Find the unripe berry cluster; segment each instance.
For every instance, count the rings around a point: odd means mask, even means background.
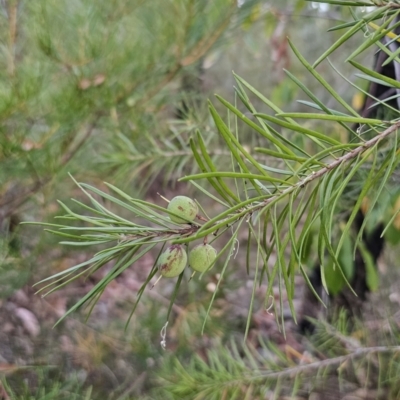
[[[180,275],[185,268],[188,260],[187,253],[182,245],[176,244],[168,247],[159,257],[157,264],[161,275],[168,278]],[[191,199],[184,196],[176,196],[169,202],[167,210],[172,213],[170,217],[173,222],[180,223],[190,223],[196,218],[198,211],[198,205]],[[189,264],[192,269],[197,272],[204,272],[209,268],[216,258],[217,252],[210,244],[199,244],[192,249],[189,254]]]

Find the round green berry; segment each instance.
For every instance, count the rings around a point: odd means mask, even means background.
[[[201,244],[196,246],[190,251],[189,256],[189,264],[192,269],[198,272],[205,272],[209,268],[211,264],[216,258],[217,252],[211,245],[207,244]]]
[[[157,265],[162,276],[169,278],[179,276],[186,266],[187,262],[187,255],[185,250],[182,246],[177,244],[169,246],[160,256],[158,260]]]
[[[178,223],[187,223],[191,222],[195,219],[198,212],[198,207],[196,203],[190,198],[185,196],[175,196],[169,203],[167,207],[168,211],[169,211],[177,215],[177,216],[170,214],[171,221]]]

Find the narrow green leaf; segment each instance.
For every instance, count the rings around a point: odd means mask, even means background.
[[[110,183],[104,182],[104,184],[122,197],[126,199],[135,206],[136,214],[150,221],[166,228],[170,228],[170,224],[175,224],[168,218],[158,212],[153,211],[156,210],[168,214],[172,214],[164,207],[148,202],[138,199],[133,198],[122,191]],[[123,207],[130,209],[132,207],[125,203],[121,202]],[[95,187],[91,190],[97,190]]]
[[[280,113],[284,111],[279,108],[279,107],[267,98],[256,89],[252,86],[249,83],[239,76],[237,74],[233,73],[235,79],[248,89],[255,95],[270,108],[276,113]],[[295,123],[295,121],[293,121],[289,120],[289,122]]]
[[[102,215],[103,217],[106,213],[102,210],[99,210],[99,209],[91,207],[73,198],[71,198],[71,202],[72,201],[81,207],[95,214]],[[78,186],[79,188],[79,185]]]
[[[342,36],[327,50],[314,62],[312,68],[314,68],[318,65],[332,53],[349,39],[363,27],[365,23],[374,20],[377,16],[384,15],[385,12],[390,9],[390,5],[387,5],[380,8],[365,16],[360,20]]]
[[[296,238],[295,229],[297,225],[297,224],[294,217],[293,210],[293,204],[295,196],[296,195],[292,194],[289,197],[289,202],[288,221],[288,225],[290,237],[291,247],[292,253],[294,254],[296,261],[297,259],[298,264],[301,264],[301,259],[298,253],[296,246],[297,241]],[[293,263],[290,263],[290,267],[288,273],[289,276],[293,274],[294,274],[294,267]]]
[[[277,139],[267,131],[261,128],[242,113],[238,110],[232,105],[221,97],[217,96],[218,100],[220,101],[229,109],[242,120],[248,125],[254,129],[259,133],[265,137],[278,148],[282,151],[287,154],[294,155],[294,153],[287,147],[278,139]]]
[[[276,116],[281,117],[288,117],[306,119],[326,120],[338,122],[343,122],[363,124],[367,124],[374,125],[383,124],[384,121],[376,119],[357,117],[338,115],[330,115],[314,113],[283,113]]]
[[[366,90],[358,86],[353,82],[349,79],[335,67],[329,59],[328,60],[328,61],[330,65],[335,71],[338,75],[342,77],[347,83],[353,87],[358,91],[366,96],[371,98],[380,103],[386,105],[384,106],[396,113],[399,113],[399,110],[393,107],[388,104],[381,102],[381,100],[373,96]]]
[[[298,103],[305,105],[310,107],[321,111],[326,111],[322,107],[315,103],[314,103],[307,101],[301,100],[297,100]],[[334,115],[345,116],[349,116],[346,114],[330,108],[326,108],[329,112],[329,114]]]
[[[366,280],[368,288],[372,291],[376,291],[379,285],[379,277],[376,265],[370,253],[361,240],[358,244],[358,248],[360,251],[366,267]]]
[[[384,21],[384,23],[380,26],[378,30],[372,34],[355,50],[348,57],[344,62],[347,62],[353,59],[371,46],[378,42],[388,33],[394,31],[394,29],[400,25],[400,22],[398,22],[386,29],[385,28],[395,19],[399,12],[398,11],[392,15]]]
[[[74,274],[71,272],[39,289],[36,293],[40,293],[44,291],[53,286],[54,287],[42,295],[42,299],[43,298],[52,293],[66,286],[70,283],[76,280],[85,275],[90,275],[92,271],[94,271],[97,266],[101,264],[101,266],[105,264],[105,262],[99,262],[83,270],[76,274]],[[67,278],[72,275],[68,280]]]
[[[320,221],[321,221],[318,240],[318,250],[321,263],[321,277],[324,283],[324,287],[328,292],[329,283],[326,278],[324,266],[325,260],[324,248],[327,250],[333,264],[333,270],[337,267],[344,281],[352,292],[356,295],[356,294],[350,285],[346,276],[338,259],[338,252],[335,253],[331,243],[331,229],[333,225],[333,212],[331,204],[337,198],[331,194],[336,180],[343,186],[343,178],[336,176],[340,173],[340,169],[337,169],[326,175],[323,180],[320,191],[320,210],[322,211],[320,214]],[[330,267],[329,260],[326,265],[327,271]],[[344,185],[342,188],[335,192],[340,192],[344,190]]]
[[[190,138],[190,144],[193,155],[201,171],[205,172],[204,173],[208,171],[207,167],[206,166],[201,158],[199,153],[198,152],[196,144],[193,138]],[[208,181],[210,184],[221,197],[231,205],[233,204],[232,199],[228,197],[226,193],[220,188],[214,179],[208,177]]]
[[[226,208],[229,208],[229,204],[225,203],[215,196],[213,195],[208,191],[200,185],[198,184],[194,181],[191,181],[189,182],[199,190],[205,194],[205,195]]]
[[[393,53],[388,47],[389,44],[394,41],[398,41],[400,37],[400,35],[396,35],[395,37],[396,38],[391,40],[387,43],[382,43],[382,41],[380,41],[376,42],[377,46],[379,47],[381,51],[385,52],[388,56],[389,59],[393,54]],[[396,56],[395,57],[393,61],[400,63],[400,58]],[[385,64],[386,66],[386,62],[385,62],[381,65],[383,66]]]
[[[252,230],[251,221],[250,221],[247,223],[248,227],[247,243],[246,248],[246,272],[248,276],[250,273],[250,258],[251,252],[252,234]]]
[[[206,162],[208,164],[210,171],[215,172],[217,172],[217,169],[207,152],[207,148],[206,147],[203,139],[199,131],[196,132],[197,136],[197,141],[198,141],[203,158]],[[239,202],[240,200],[230,189],[224,182],[222,179],[217,179],[217,181],[221,187],[222,190],[230,196],[232,197],[232,198],[235,202]]]
[[[351,282],[354,277],[355,271],[355,267],[353,257],[353,247],[354,243],[350,235],[348,234],[339,253],[338,259],[347,278]]]
[[[290,155],[283,153],[278,152],[265,148],[256,147],[253,149],[257,152],[272,156],[273,158],[280,159],[290,160],[298,162],[303,162],[307,160],[306,158]]]
[[[253,281],[253,285],[249,307],[248,312],[248,316],[246,324],[245,332],[243,341],[246,342],[252,319],[254,305],[254,301],[256,292],[258,278],[259,264],[261,250],[259,240],[258,240],[260,233],[260,223],[258,223],[258,233],[256,236],[257,240],[256,241],[257,245],[256,254],[255,271]],[[250,226],[252,223],[251,219],[247,222],[249,226],[249,240],[251,238],[251,234],[252,230]],[[247,252],[247,263],[249,263],[250,253],[250,246],[248,243]],[[248,274],[249,272],[249,265],[247,264]]]
[[[395,139],[396,137],[395,143],[393,143],[392,150],[381,164],[379,170],[375,173],[374,179],[371,183],[371,187],[379,182],[378,188],[374,190],[372,198],[370,198],[369,207],[369,211],[373,210],[377,202],[389,179],[392,174],[394,169],[398,163],[397,150],[398,138],[396,133]],[[369,215],[369,212],[365,216],[362,224],[359,230],[356,240],[356,247],[361,240]]]
[[[262,168],[270,172],[282,175],[286,175],[292,177],[293,177],[293,171],[290,171],[281,169],[268,166],[269,165],[260,164]]]
[[[298,102],[305,104],[312,107],[318,108],[323,111],[327,114],[338,115],[346,115],[337,111],[333,110],[324,105],[312,91],[298,79],[292,74],[288,71],[284,69],[284,70],[287,75],[309,98],[315,102],[315,104],[306,101],[298,100]],[[341,126],[342,126],[354,136],[360,138],[358,134],[349,127],[343,123],[339,122]]]
[[[347,1],[337,0],[315,0],[314,3],[334,4],[335,5],[344,5],[349,7],[354,6],[362,7],[367,6],[374,6],[374,3],[370,2],[372,1],[367,2],[363,1],[353,1],[345,0]]]
[[[260,172],[264,175],[268,176],[268,175],[259,164],[251,155],[240,143],[236,137],[232,134],[230,133],[229,129],[225,130],[225,131],[228,136],[233,143],[234,143],[237,148],[250,163]],[[236,115],[241,113],[235,107],[221,97],[217,95],[216,94],[217,99],[223,103],[229,110],[233,111]]]
[[[327,143],[336,145],[341,144],[340,142],[327,136],[326,135],[316,131],[305,128],[301,126],[292,124],[281,119],[265,114],[256,114],[256,116],[269,121],[276,124],[291,130],[302,133],[313,138],[316,138]]]
[[[395,52],[391,54],[388,58],[382,65],[382,67],[387,65],[396,60],[397,63],[399,59],[400,58],[398,58],[400,54],[400,48],[398,48]]]
[[[400,96],[400,94],[395,94],[397,95],[390,96],[382,100],[379,100],[368,107],[368,109],[374,108],[375,107],[379,105],[386,106],[388,105],[386,103],[392,100],[398,99]],[[395,111],[399,112],[398,110]]]
[[[331,95],[336,101],[340,104],[351,114],[358,117],[359,115],[350,105],[346,103],[346,102],[332,87],[321,75],[314,70],[314,69],[301,54],[289,39],[289,44],[296,56],[303,65],[314,77]]]
[[[358,73],[354,75],[364,80],[366,80],[369,82],[376,83],[383,86],[393,88],[394,86],[380,79],[375,78],[368,75],[362,74],[358,74]]]
[[[244,173],[225,171],[227,172],[221,171],[216,172],[201,173],[194,175],[189,175],[179,179],[179,181],[184,181],[197,180],[212,177],[236,178],[244,179],[265,181],[273,183],[280,183],[286,186],[294,186],[290,182],[278,178],[274,178],[270,176],[251,174],[253,173]]]
[[[182,271],[182,272],[179,276],[174,288],[174,290],[171,296],[169,307],[168,307],[166,320],[169,321],[170,314],[171,312],[177,296],[179,289],[181,283],[184,275],[184,271]]]
[[[58,202],[61,206],[68,214],[76,219],[80,220],[96,225],[102,226],[106,226],[106,224],[98,221],[97,219],[80,215],[75,213],[71,210],[62,202],[58,200]]]
[[[239,153],[238,148],[238,142],[235,136],[231,133],[226,125],[217,112],[214,106],[209,101],[209,109],[211,113],[215,123],[218,129],[225,141],[231,152],[233,156],[236,160],[241,169],[245,172],[250,173],[249,169]],[[261,191],[258,186],[254,179],[249,179],[251,183],[257,192],[261,195]],[[266,173],[261,169],[264,174],[269,175]]]
[[[348,41],[352,36],[360,30],[365,23],[365,21],[364,20],[360,20],[343,35],[330,47],[316,60],[312,66],[313,69],[317,66],[332,53],[344,43]]]
[[[208,308],[204,319],[201,332],[204,333],[205,325],[207,321],[211,308],[213,304],[220,285],[222,281],[231,257],[232,257],[235,248],[237,237],[242,221],[238,225],[236,229],[232,234],[232,235],[225,245],[221,250],[220,254],[224,253],[228,249],[229,251],[219,277],[216,287],[214,291]]]
[[[253,122],[248,118],[242,114],[242,116],[238,116],[246,123],[268,139],[270,140],[272,132],[278,141],[273,143],[279,148],[286,153],[284,149],[279,146],[279,143],[283,144],[284,143],[288,146],[292,147],[300,153],[308,157],[309,155],[305,150],[298,146],[293,142],[287,139],[277,131],[271,126],[266,124],[260,118],[256,117],[259,122],[265,129],[260,128]],[[249,84],[241,78],[234,74],[237,81],[240,86],[242,81],[247,87],[257,96],[277,113],[282,111]],[[257,113],[254,107],[249,107],[249,109],[253,115]],[[292,123],[297,124],[293,119],[288,121]]]
[[[72,179],[75,183],[85,194],[100,213],[103,213],[103,215],[108,216],[112,218],[117,221],[121,221],[122,222],[129,226],[130,225],[135,225],[130,221],[125,219],[112,212],[106,208],[95,199],[84,189],[85,185],[86,184],[81,184],[76,181],[70,173],[71,180]],[[86,186],[90,188],[89,184]]]
[[[337,151],[348,151],[352,148],[356,148],[360,146],[360,143],[354,144],[347,143],[349,144],[342,144],[335,146],[333,146],[327,149],[323,150],[304,162],[298,169],[297,172],[299,172],[303,170],[307,170],[309,165],[313,165],[314,163],[318,164],[318,160],[319,162],[319,166],[321,164],[319,160],[321,160],[322,160],[329,155],[333,154]],[[326,166],[326,164],[323,165]]]
[[[132,249],[124,255],[121,255],[119,259],[111,271],[94,286],[90,291],[73,306],[56,322],[54,326],[56,326],[70,314],[75,311],[88,301],[94,296],[98,293],[98,291],[103,289],[105,282],[108,282],[110,277],[118,270],[123,263],[130,259],[131,255],[132,255],[137,251],[137,247]]]
[[[135,256],[134,255],[138,250],[140,246],[136,246],[124,255],[120,259],[115,265],[111,271],[102,279],[82,298],[73,306],[58,320],[54,326],[56,326],[69,315],[78,309],[95,295],[98,291],[103,289],[108,284],[136,261],[153,248],[156,244],[151,244],[143,249],[140,253]]]
[[[71,241],[61,241],[60,243],[61,245],[80,246],[88,246],[97,245],[110,242],[112,240],[101,240],[97,241],[81,241],[77,242]],[[115,240],[114,238],[113,241]]]
[[[84,241],[90,240],[90,239],[77,235],[68,234],[63,232],[48,229],[44,229],[44,231],[60,236],[65,237],[72,238]]]
[[[363,200],[370,188],[373,177],[375,174],[375,169],[376,157],[374,157],[374,160],[368,176],[364,185],[362,188],[358,198],[347,221],[346,225],[344,229],[341,237],[337,246],[336,255],[336,259],[338,256],[344,240],[349,231],[356,216]],[[376,151],[376,149],[371,149],[363,154],[360,161],[352,168],[344,183],[342,181],[342,190],[344,190],[345,186],[349,180],[356,172],[358,167],[362,165],[370,156],[371,152]]]
[[[151,270],[149,274],[144,282],[138,291],[136,300],[125,325],[124,331],[125,330],[126,331],[137,307],[146,288],[149,284],[151,280],[156,274],[158,270],[157,265],[158,260],[164,249],[166,245],[166,242],[164,242],[160,250]]]
[[[357,19],[357,20],[344,23],[337,25],[328,29],[327,28],[327,32],[331,32],[343,29],[352,27],[357,24],[360,20],[361,19]]]
[[[229,209],[224,211],[204,224],[198,231],[196,237],[204,237],[205,235],[217,230],[219,228],[232,222],[240,219],[240,217],[250,212],[252,207],[246,207],[253,204],[256,204],[261,201],[266,199],[266,195],[245,200]],[[175,243],[184,243],[194,240],[189,238],[175,240]]]
[[[375,71],[371,70],[356,62],[352,60],[349,60],[349,63],[366,74],[373,77],[378,79],[387,83],[393,87],[398,88],[400,88],[400,82],[398,82],[398,81],[381,74]]]

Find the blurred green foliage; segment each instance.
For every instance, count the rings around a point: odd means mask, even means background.
[[[297,86],[282,73],[282,68],[299,71],[299,75],[324,103],[330,96],[300,70],[299,63],[290,56],[286,36],[293,35],[307,59],[314,59],[342,34],[337,32],[324,36],[323,32],[350,16],[348,9],[332,5],[326,10],[300,1],[157,0],[129,1],[39,0],[35,1],[9,0],[0,3],[0,244],[0,296],[7,301],[18,288],[91,256],[80,249],[59,248],[56,239],[34,228],[21,230],[18,225],[21,220],[51,221],[61,212],[55,201],[77,194],[66,172],[80,180],[100,185],[103,179],[117,184],[136,197],[151,195],[166,183],[172,184],[182,173],[196,171],[188,140],[198,127],[203,132],[213,158],[223,165],[228,163],[206,108],[205,98],[215,92],[232,99],[233,69],[272,99],[280,108],[292,102],[299,93]],[[270,368],[275,361],[232,356],[224,349],[237,328],[242,335],[246,320],[242,315],[226,315],[227,293],[242,286],[234,271],[218,294],[216,307],[203,337],[201,333],[205,310],[214,292],[205,281],[198,281],[179,294],[175,323],[169,332],[171,352],[167,354],[158,347],[168,301],[162,292],[152,296],[157,300],[145,299],[126,337],[120,332],[133,303],[131,298],[120,300],[113,311],[105,311],[101,303],[89,324],[99,329],[96,333],[65,324],[51,334],[43,329],[43,335],[57,344],[38,347],[35,356],[41,359],[40,350],[58,355],[49,357],[49,364],[58,358],[60,336],[72,337],[68,353],[76,357],[60,362],[61,375],[50,377],[37,371],[34,383],[18,375],[4,381],[4,386],[13,400],[62,398],[126,400],[145,396],[156,386],[149,398],[188,398],[214,375],[201,360],[210,348],[216,350],[210,358],[218,368],[222,358],[219,378],[229,377],[230,368],[251,373],[253,368]],[[244,128],[240,139],[252,146],[261,144]],[[268,354],[279,355],[282,369],[292,362],[282,362],[282,353],[270,348]],[[329,71],[326,79],[333,85],[342,79]],[[341,95],[351,102],[352,91],[342,86]],[[238,394],[253,393],[252,382]],[[395,362],[388,379],[392,380],[398,367]],[[291,109],[304,110],[305,104],[297,103]],[[20,355],[34,365],[34,360],[27,353]],[[199,375],[199,382],[192,383],[191,373]],[[331,281],[338,291],[344,282]],[[333,135],[344,135],[345,130],[335,129]],[[395,242],[399,232],[388,231]],[[112,336],[111,342],[102,336],[103,332]],[[81,375],[78,380],[72,377],[75,370]],[[305,144],[297,136],[296,145]],[[72,303],[80,294],[67,299]],[[193,351],[200,355],[193,362]],[[337,54],[337,61],[346,56]]]

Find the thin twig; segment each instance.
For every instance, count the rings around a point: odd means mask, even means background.
[[[288,368],[278,372],[272,372],[262,373],[258,376],[254,378],[258,380],[261,378],[273,379],[285,377],[293,377],[301,373],[305,372],[309,372],[316,369],[321,369],[329,366],[340,365],[344,363],[349,360],[365,355],[376,353],[395,353],[400,352],[400,346],[378,346],[372,347],[360,348],[346,355],[328,359],[314,362],[313,363],[305,364],[290,368]]]
[[[298,190],[302,189],[313,181],[322,177],[330,171],[335,169],[359,156],[359,155],[372,148],[387,137],[400,128],[400,121],[398,121],[370,140],[359,145],[359,146],[348,152],[344,155],[336,159],[331,163],[317,171],[313,171],[311,174],[306,176],[295,184],[273,195],[266,195],[264,200],[252,206],[250,206],[245,210],[240,211],[236,222],[240,219],[257,211],[261,210],[270,204],[289,195]],[[225,218],[219,221],[218,220],[218,225],[225,220],[231,220],[232,213]]]
[[[400,120],[370,140],[366,142],[330,163],[325,167],[309,175],[302,179],[294,185],[265,200],[260,204],[250,209],[249,212],[253,212],[264,207],[275,200],[279,197],[283,197],[301,188],[303,188],[315,180],[320,178],[330,171],[355,158],[367,150],[375,146],[381,141],[400,128]]]
[[[374,1],[375,6],[380,7],[385,7],[383,6],[389,5],[391,9],[392,8],[400,8],[400,4],[392,2],[390,2],[386,4],[378,4],[375,2]]]

